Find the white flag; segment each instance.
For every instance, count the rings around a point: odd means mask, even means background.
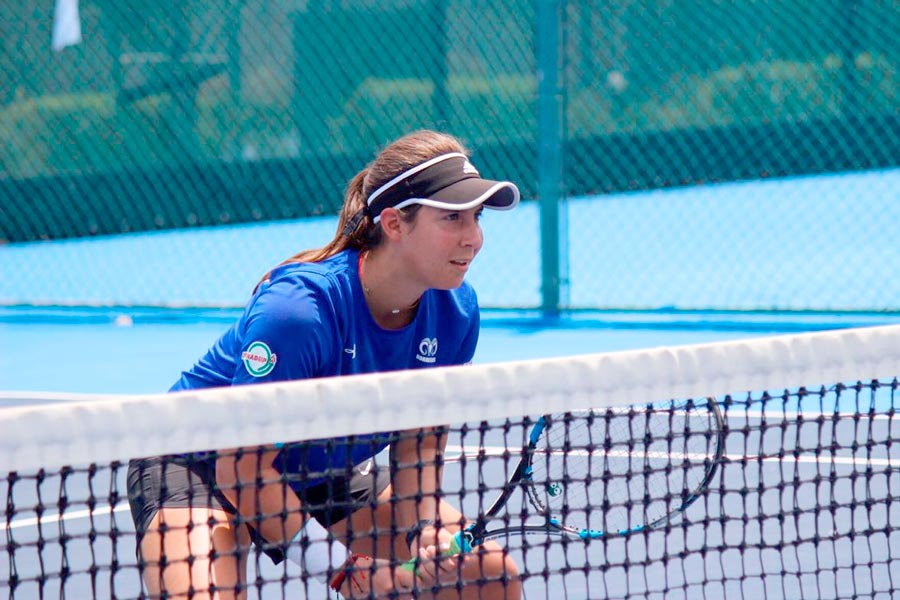
[[[58,52],[69,46],[77,44],[82,41],[82,36],[78,5],[78,0],[56,0],[52,36],[52,49]]]

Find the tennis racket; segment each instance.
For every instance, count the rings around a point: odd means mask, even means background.
[[[717,471],[724,449],[723,418],[714,398],[632,407],[602,408],[543,416],[533,423],[520,462],[488,511],[468,527],[455,535],[446,554],[468,553],[487,540],[511,535],[546,534],[588,540],[627,535],[660,527],[681,515],[707,488]],[[490,522],[498,516],[518,488],[523,488],[531,506],[544,519],[542,523],[509,525],[490,530]]]

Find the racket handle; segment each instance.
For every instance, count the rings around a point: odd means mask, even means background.
[[[451,539],[449,548],[441,554],[444,556],[450,556],[472,552],[472,547],[464,536],[462,531],[458,531]],[[399,568],[415,573],[417,569],[418,558],[413,558],[399,565]]]

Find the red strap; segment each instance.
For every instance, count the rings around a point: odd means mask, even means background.
[[[340,572],[337,573],[330,584],[331,589],[338,592],[349,574],[350,577],[351,591],[363,592],[366,591],[362,586],[362,582],[366,580],[367,576],[366,572],[358,570],[354,568],[357,561],[361,559],[372,559],[368,556],[363,554],[352,554],[344,564]]]

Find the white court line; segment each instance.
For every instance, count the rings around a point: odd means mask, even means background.
[[[877,421],[880,420],[899,420],[895,417],[884,413],[879,413],[871,414],[867,413],[841,412],[784,412],[776,410],[766,411],[746,411],[738,409],[722,411],[727,420],[742,417],[757,419],[796,418],[802,414],[802,423],[807,424],[823,418],[827,421],[832,420],[843,421],[868,419]]]
[[[115,507],[105,506],[98,507],[93,510],[87,509],[72,511],[65,511],[61,517],[59,513],[52,513],[46,514],[39,518],[35,517],[30,518],[16,519],[4,527],[8,530],[12,530],[29,527],[42,526],[47,526],[63,522],[72,521],[94,517],[100,517],[117,513],[129,511],[129,504],[120,504]]]
[[[798,463],[816,463],[854,466],[900,468],[900,459],[833,456],[818,457],[805,455],[795,457],[788,455],[783,457],[769,456],[724,455],[723,458],[726,463],[746,462],[751,463],[763,462]],[[129,511],[127,502],[114,507],[102,506],[91,510],[87,509],[67,511],[62,514],[56,513],[48,513],[39,518],[35,517],[16,519],[4,525],[6,530],[12,530],[38,526],[48,526],[64,522],[108,515]],[[465,461],[476,461],[479,457],[496,458],[517,454],[517,451],[503,447],[489,446],[477,451],[470,447],[468,452],[463,446],[448,446],[445,452],[451,455],[444,458],[444,463],[456,463]],[[698,462],[704,460],[705,455],[688,454],[684,457]],[[669,453],[652,452],[645,455],[652,458],[669,457]],[[612,452],[610,456],[626,458],[633,455],[626,452]],[[588,451],[577,454],[587,455]]]
[[[726,462],[772,462],[795,463],[819,463],[840,465],[890,467],[896,466],[900,469],[900,459],[841,456],[823,456],[819,457],[804,455],[796,456],[786,455],[782,457],[771,456],[725,454],[722,459]],[[502,447],[486,447],[480,452],[469,452],[465,454],[465,461],[476,460],[480,455],[492,458],[501,457],[514,452]],[[459,447],[452,448],[448,445],[447,452],[455,451],[459,456],[445,458],[445,462],[459,462],[464,458]],[[678,454],[679,458],[685,458],[691,460],[702,461],[706,459],[707,455],[687,453],[689,454]],[[634,457],[637,453],[630,453],[623,451],[615,451],[607,453],[607,456],[622,458]],[[671,453],[661,452],[649,452],[639,455],[651,458],[665,458],[671,456]],[[584,450],[575,452],[569,450],[568,455],[589,456],[590,452]]]

